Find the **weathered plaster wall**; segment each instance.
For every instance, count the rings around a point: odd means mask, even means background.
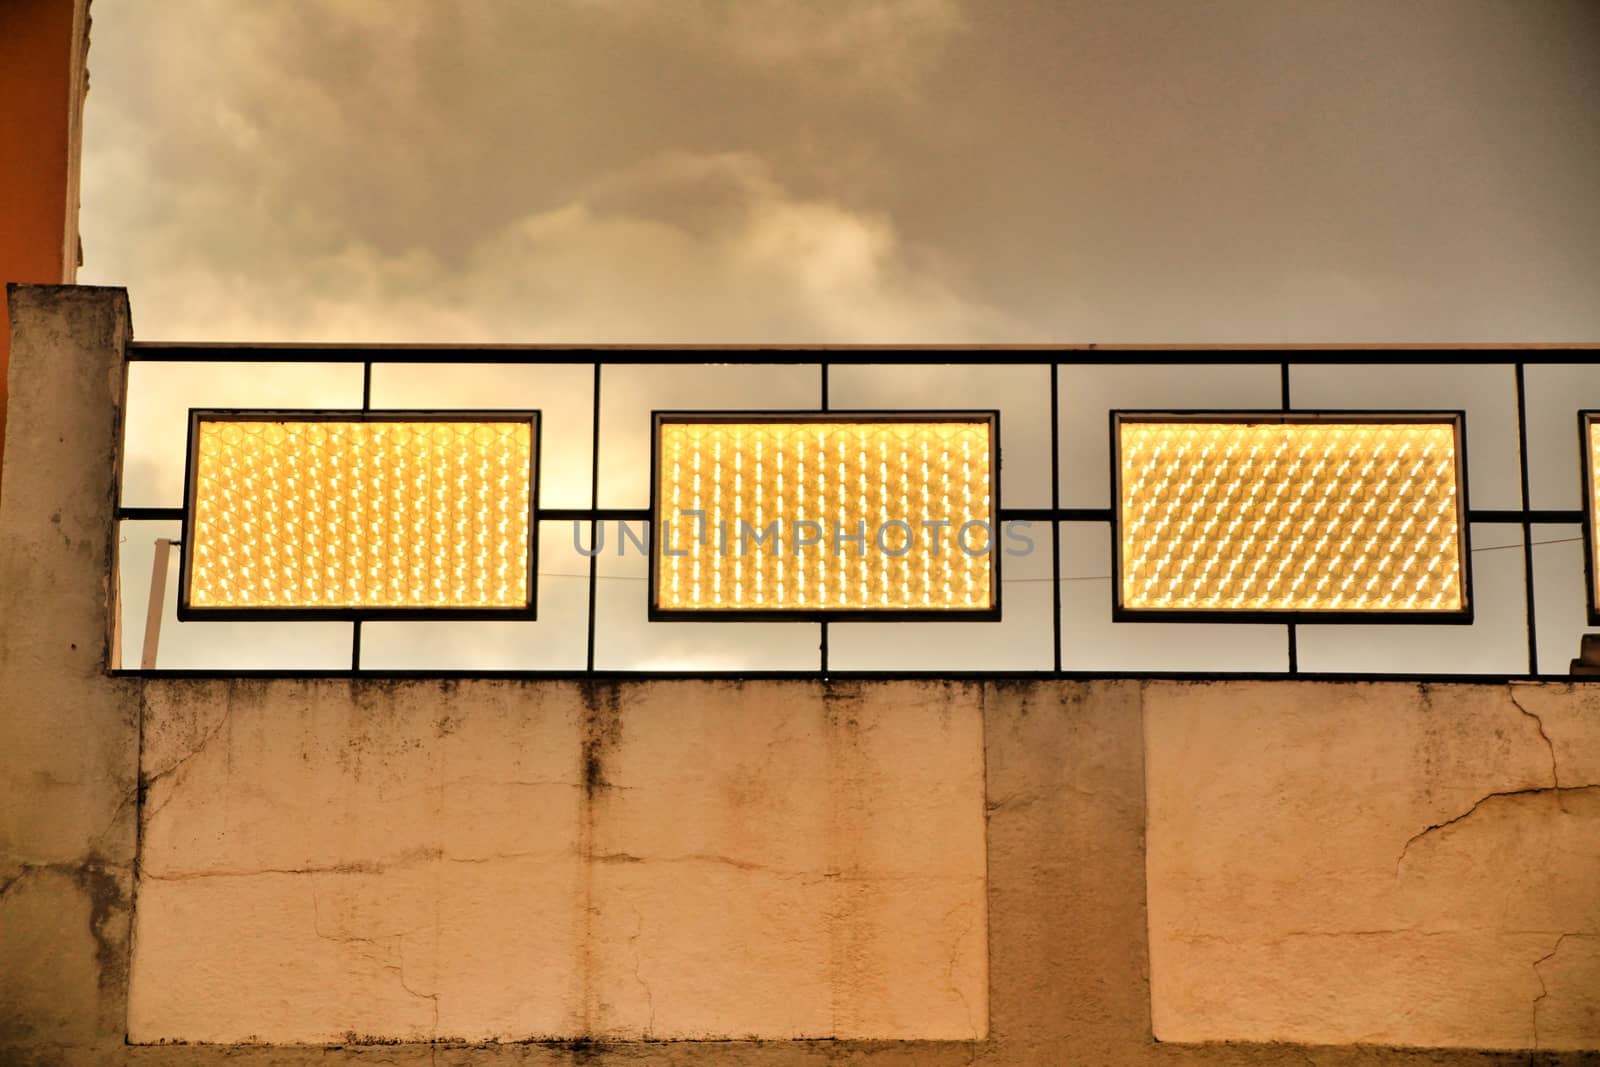
[[[106,677],[115,540],[111,525],[122,392],[121,354],[130,332],[126,295],[118,290],[30,287],[12,289],[11,417],[6,426],[5,492],[0,497],[0,1048],[13,1044],[81,1048],[120,1038],[124,1030],[128,933],[135,841],[138,716],[138,683]]]
[[[117,291],[25,288],[13,293],[17,366],[0,537],[0,1064],[594,1063],[732,1064],[1511,1064],[1585,1061],[1586,1053],[1401,1048],[1406,1044],[1529,1047],[1568,1049],[1595,1048],[1596,765],[1600,736],[1589,688],[1268,683],[625,683],[134,680],[106,675],[113,470],[127,304]],[[312,1046],[129,1045],[126,1040],[211,1027],[216,1038],[405,1039],[403,1044]],[[982,1034],[971,1040],[658,1040],[759,1027],[768,1032]],[[553,1033],[577,1023],[588,1037],[493,1044],[425,1043],[421,1038]]]
[[[1600,692],[1545,685],[1479,686],[1319,685],[1236,684],[1225,686],[1149,685],[1144,704],[1149,802],[1147,859],[1155,1035],[1173,1041],[1241,1040],[1582,1049],[1600,1047]]]
[[[900,688],[708,683],[614,684],[261,682],[172,682],[146,686],[143,768],[146,792],[129,1025],[132,1040],[340,1042],[349,1034],[431,1039],[826,1037],[980,1039],[987,1030],[981,710],[965,691],[937,686]]]

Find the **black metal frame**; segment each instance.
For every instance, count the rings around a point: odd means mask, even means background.
[[[1586,678],[1540,673],[1531,528],[1534,523],[1582,524],[1590,535],[1586,512],[1575,508],[1534,510],[1530,502],[1527,447],[1528,421],[1524,376],[1527,364],[1600,364],[1600,344],[1556,346],[1226,346],[1040,345],[1022,346],[608,345],[604,346],[496,345],[233,344],[134,342],[124,351],[127,362],[198,362],[355,363],[363,365],[363,406],[370,409],[373,364],[578,364],[593,367],[593,463],[588,507],[536,510],[536,521],[569,520],[593,523],[614,519],[649,520],[649,508],[599,508],[599,440],[603,368],[650,364],[702,364],[811,365],[820,371],[820,410],[827,413],[829,366],[874,364],[965,365],[983,362],[1049,367],[1052,489],[1049,508],[998,508],[1000,525],[1023,519],[1048,525],[1052,546],[1054,656],[1051,668],[1016,671],[932,670],[831,671],[828,656],[828,621],[821,621],[818,667],[799,670],[685,671],[595,669],[597,556],[589,559],[588,653],[583,667],[536,670],[469,671],[445,669],[406,671],[360,669],[360,619],[353,621],[350,669],[119,671],[129,676],[365,678],[461,678],[488,677],[599,680],[708,677],[815,679],[936,678],[955,680],[1141,678],[1182,680],[1299,678],[1309,680],[1397,680],[1489,684],[1547,677],[1584,685]],[[1192,366],[1197,363],[1279,367],[1283,409],[1290,409],[1291,370],[1299,365],[1378,365],[1386,362],[1442,366],[1497,365],[1512,368],[1515,378],[1521,499],[1517,509],[1467,511],[1465,531],[1474,523],[1508,524],[1522,529],[1528,668],[1525,674],[1343,672],[1334,674],[1301,672],[1297,658],[1296,623],[1275,617],[1287,637],[1287,670],[1218,673],[1194,671],[1062,669],[1061,537],[1064,523],[1113,524],[1113,507],[1062,507],[1060,459],[1060,368],[1064,366]],[[118,496],[116,519],[183,521],[184,507],[124,505]],[[466,412],[438,412],[435,418]]]
[[[1587,623],[1591,626],[1600,626],[1600,605],[1597,601],[1595,555],[1599,541],[1596,536],[1595,525],[1597,517],[1594,512],[1593,478],[1600,473],[1594,470],[1591,460],[1591,436],[1600,425],[1600,410],[1584,409],[1578,411],[1579,445],[1582,509],[1582,543],[1584,552],[1585,598]]]
[[[1110,482],[1112,493],[1112,617],[1114,622],[1348,624],[1394,624],[1469,625],[1473,621],[1475,604],[1471,583],[1471,554],[1464,410],[1417,412],[1358,410],[1248,410],[1142,411],[1115,409],[1110,411]],[[1125,607],[1122,595],[1122,495],[1120,427],[1125,423],[1187,423],[1305,425],[1328,423],[1386,425],[1445,424],[1452,426],[1456,458],[1456,509],[1463,608],[1449,611],[1362,609],[1157,609]]]
[[[651,537],[648,576],[648,620],[709,623],[724,622],[964,622],[1000,621],[1002,617],[1002,551],[1000,411],[994,410],[885,411],[824,409],[820,410],[747,411],[729,410],[698,411],[652,410],[649,485]],[[876,609],[842,608],[775,609],[668,609],[660,607],[658,577],[661,543],[656,534],[661,513],[659,448],[662,427],[666,424],[764,423],[876,424],[918,422],[987,423],[990,437],[990,461],[989,556],[991,564],[991,604],[980,609]]]
[[[124,355],[128,362],[430,363],[525,364],[790,364],[869,365],[898,363],[931,364],[1136,365],[1248,364],[1273,366],[1372,363],[1453,364],[1600,363],[1600,345],[1321,345],[1176,345],[1082,344],[988,345],[954,344],[916,345],[686,344],[541,345],[531,344],[444,345],[438,344],[132,342]]]
[[[542,421],[538,410],[373,411],[368,409],[221,409],[189,408],[180,539],[181,555],[177,616],[180,621],[306,620],[366,622],[371,621],[468,620],[531,620],[537,617],[538,507],[539,467],[543,451],[540,436]],[[201,422],[265,422],[528,422],[532,438],[532,454],[529,466],[528,578],[527,599],[521,606],[509,608],[458,607],[198,607],[191,604],[196,466]],[[359,628],[353,637],[352,667],[359,666]]]

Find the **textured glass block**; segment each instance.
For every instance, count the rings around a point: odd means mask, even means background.
[[[657,421],[653,603],[660,610],[674,612],[976,613],[994,611],[998,602],[991,534],[996,530],[994,424],[990,415],[952,417],[803,419],[750,416],[723,422],[665,415]]]
[[[1583,458],[1585,505],[1588,538],[1590,587],[1589,608],[1591,624],[1600,619],[1600,536],[1596,536],[1596,524],[1600,522],[1600,426],[1600,412],[1581,412],[1581,419],[1584,453]]]
[[[196,420],[191,460],[186,602],[189,609],[528,609],[531,589],[530,546],[532,477],[535,443],[532,417],[502,421],[200,419]]]
[[[1461,613],[1467,608],[1457,425],[1454,419],[1422,421],[1293,419],[1268,422],[1162,419],[1126,415],[1118,419],[1119,607],[1131,611]]]

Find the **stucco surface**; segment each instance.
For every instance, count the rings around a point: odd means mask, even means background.
[[[1312,683],[1291,691],[1272,685],[1191,686],[1154,684],[1147,688],[1148,880],[1155,1035],[1170,1041],[1239,1040],[1575,1049],[1600,1046],[1600,828],[1600,717],[1590,691],[1554,686],[1407,686]]]
[[[938,684],[894,689],[679,682],[655,684],[152,681],[145,687],[143,775],[147,786],[129,1016],[131,1041],[334,1042],[367,1038],[436,1039],[835,1037],[976,1039],[987,1030],[982,717],[974,702]]]
[[[126,296],[121,291],[29,286],[11,290],[12,343],[4,493],[0,495],[0,1052],[19,1041],[79,1049],[121,1033],[135,836],[138,702],[135,683],[106,678],[115,543],[108,519],[113,501],[122,388],[122,351],[130,332]]]

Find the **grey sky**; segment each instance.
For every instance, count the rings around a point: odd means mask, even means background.
[[[1579,341],[1600,338],[1600,5],[1587,0],[838,0],[541,0],[537,2],[101,0],[96,6],[84,166],[85,281],[129,285],[142,338],[572,341]]]

